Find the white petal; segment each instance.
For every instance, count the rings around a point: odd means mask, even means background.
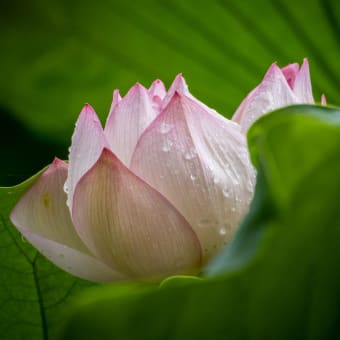
[[[314,104],[314,100],[312,92],[312,88],[311,84],[309,68],[308,60],[305,58],[299,72],[297,74],[294,86],[294,93],[298,99],[299,103]]]
[[[76,124],[75,130],[73,134],[69,157],[69,170],[67,180],[65,184],[65,190],[68,194],[67,203],[68,207],[72,207],[74,188],[79,180],[93,165],[99,157],[104,147],[108,145],[100,122],[94,110],[89,104],[86,104],[81,112]]]
[[[197,234],[203,249],[203,253],[205,260],[209,258],[230,239],[237,226],[248,209],[248,205],[251,198],[254,182],[254,171],[249,160],[245,138],[238,125],[230,121],[214,117],[197,103],[186,97],[176,93],[167,107],[155,120],[140,138],[131,162],[131,170],[164,195],[182,214],[186,218]]]
[[[12,222],[27,240],[54,263],[68,272],[85,279],[98,282],[113,281],[123,278],[122,276],[93,257],[88,249],[80,239],[75,230],[70,217],[70,212],[66,205],[66,195],[63,189],[63,185],[66,179],[67,173],[67,165],[61,161],[56,159],[51,165],[22,197],[13,210],[10,217]]]
[[[23,228],[18,228],[25,238],[47,258],[53,263],[67,272],[71,274],[86,280],[100,283],[126,280],[127,278],[106,265],[94,257],[67,246],[43,237],[37,234],[32,233]]]
[[[124,164],[129,164],[132,153],[139,137],[152,120],[156,117],[157,113],[146,89],[141,84],[135,84],[127,94],[115,107],[107,122],[104,130],[111,149]]]
[[[188,87],[182,74],[178,74],[175,78],[170,87],[163,100],[162,106],[162,110],[163,109],[168,105],[172,98],[175,93],[176,92],[180,94],[185,95],[190,98],[192,97],[194,100],[194,98],[189,91]]]
[[[115,89],[113,93],[113,97],[110,109],[109,114],[107,118],[106,123],[110,118],[111,116],[114,112],[114,110],[116,106],[121,100],[122,99],[120,95],[120,93],[118,89]]]
[[[111,151],[104,149],[101,157],[92,169],[81,179],[76,188],[72,216],[78,232],[85,244],[104,262],[130,277],[159,277],[174,274],[189,272],[198,269],[201,259],[201,249],[196,236],[189,224],[165,198],[127,169]]]
[[[281,107],[299,103],[298,99],[294,94],[281,70],[276,64],[272,64],[260,85],[250,92],[244,100],[232,118],[232,120],[240,124],[242,128],[242,131],[246,132],[251,125],[261,116]]]
[[[165,109],[166,107],[169,103],[176,92],[181,95],[183,95],[190,99],[199,105],[206,110],[206,112],[212,115],[216,118],[219,119],[224,120],[224,118],[213,109],[207,106],[207,105],[200,101],[190,93],[188,86],[182,74],[178,74],[171,85],[170,88],[162,102],[162,109]]]

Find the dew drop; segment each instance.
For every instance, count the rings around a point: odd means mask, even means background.
[[[227,231],[228,230],[224,227],[221,227],[219,231],[219,234],[223,236],[226,235]]]
[[[166,140],[162,147],[162,151],[165,152],[169,152],[171,148],[172,144],[172,142],[168,140],[167,142]]]
[[[197,176],[193,174],[191,174],[190,177],[191,180],[194,181],[197,179]]]
[[[171,151],[170,150],[170,146],[166,144],[162,146],[162,151],[167,152]]]
[[[27,243],[27,242],[24,236],[22,234],[21,236],[21,240],[23,243]]]
[[[196,151],[193,149],[191,149],[187,151],[184,154],[184,158],[187,160],[191,160],[196,157]]]
[[[69,189],[67,183],[65,183],[63,187],[65,193],[68,194],[69,193]]]
[[[160,126],[160,130],[159,128],[160,133],[165,134],[169,132],[170,132],[173,127],[173,126],[174,125],[163,122]]]
[[[229,198],[231,196],[231,192],[229,188],[224,188],[222,191],[223,196],[227,198]]]

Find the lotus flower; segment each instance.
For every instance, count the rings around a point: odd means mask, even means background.
[[[245,137],[238,124],[224,118],[193,97],[189,92],[183,77],[179,74],[167,92],[161,81],[157,80],[147,89],[136,83],[122,99],[118,91],[114,91],[112,106],[104,129],[91,106],[86,104],[79,116],[72,139],[68,164],[57,158],[22,197],[11,213],[12,222],[28,241],[55,264],[68,272],[85,279],[98,282],[107,282],[140,278],[160,278],[173,274],[194,273],[228,242],[247,211],[253,192],[255,173],[249,159]]]
[[[308,61],[305,57],[301,69],[297,63],[290,64],[280,69],[274,62],[267,72],[262,81],[256,88],[252,90],[242,102],[232,118],[232,120],[240,124],[243,132],[246,132],[251,125],[261,116],[274,110],[286,106],[296,104],[314,104]],[[322,94],[321,101],[322,105],[326,105],[326,98]]]
[[[162,82],[157,79],[148,90],[138,83],[132,87],[123,99],[115,89],[112,104],[104,129],[91,106],[86,105],[80,114],[73,135],[68,164],[56,158],[48,168],[18,202],[11,214],[12,222],[30,243],[54,263],[70,273],[85,279],[98,282],[108,282],[138,278],[160,278],[173,274],[194,273],[230,240],[240,222],[246,213],[253,195],[255,172],[249,160],[245,132],[258,117],[276,108],[296,103],[314,103],[312,94],[307,59],[300,68],[294,63],[281,69],[275,63],[271,66],[260,85],[253,90],[242,103],[231,121],[224,118],[192,96],[182,76],[178,75],[167,92]]]

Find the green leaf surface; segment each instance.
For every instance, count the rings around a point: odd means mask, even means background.
[[[339,204],[340,180],[340,110],[308,106],[296,106],[277,111],[260,119],[250,130],[249,137],[253,160],[257,167],[259,179],[251,212],[240,228],[233,241],[211,265],[201,280],[193,280],[177,277],[157,289],[144,287],[124,292],[125,287],[115,286],[96,287],[82,294],[71,310],[62,339],[246,339],[340,339],[339,323],[340,319],[340,215]]]
[[[123,93],[137,81],[147,85],[155,78],[161,78],[168,86],[177,73],[183,72],[193,94],[229,118],[243,98],[261,79],[269,65],[275,60],[281,65],[309,58],[315,98],[319,100],[321,93],[325,93],[329,103],[339,104],[340,6],[338,0],[261,0],[257,1],[151,0],[131,1],[104,0],[99,2],[55,0],[13,0],[0,3],[0,41],[2,49],[0,56],[0,115],[1,119],[0,142],[0,185],[13,185],[27,178],[52,160],[55,155],[65,159],[75,121],[85,101],[91,103],[104,121],[109,108],[113,88],[121,88]],[[87,284],[61,272],[34,251],[18,234],[8,220],[9,211],[26,187],[0,188],[0,339],[43,339],[47,332],[53,338],[63,310],[63,296],[68,297],[81,286]],[[209,270],[229,272],[240,268],[254,256],[260,242],[271,238],[264,221],[273,218],[272,211],[261,209],[272,197],[264,183],[250,217],[263,223],[261,228],[255,226],[241,238],[241,230],[230,249],[213,263]],[[182,290],[178,286],[190,284],[190,279],[172,278],[164,282],[164,291],[169,289]],[[243,307],[225,314],[231,321],[240,319],[241,313],[248,315],[251,311]],[[224,303],[233,306],[247,297],[238,291]],[[275,190],[279,201],[288,204],[288,194],[279,185]],[[186,294],[176,310],[179,317],[188,314],[180,309],[185,305]],[[235,280],[235,287],[247,288],[247,282]],[[242,256],[234,257],[232,248],[242,249]],[[223,256],[231,260],[227,265],[221,264]],[[232,291],[233,283],[228,283],[224,289]],[[170,329],[165,338],[177,335]],[[150,288],[145,288],[151,294],[159,295]],[[44,298],[38,298],[38,286]],[[162,334],[161,325],[155,334]],[[202,287],[202,295],[209,297],[206,293]],[[295,179],[286,184],[293,186]],[[258,179],[268,181],[264,175]],[[124,286],[121,295],[127,294]],[[130,290],[138,292],[139,286]],[[190,323],[184,328],[189,332]],[[296,154],[298,164],[301,157]],[[175,310],[173,320],[177,322]],[[191,324],[198,326],[192,319]]]
[[[0,39],[3,52],[0,56],[0,72],[3,80],[0,85],[0,107],[4,108],[27,126],[29,130],[67,145],[76,118],[85,102],[91,103],[104,120],[109,109],[113,88],[120,88],[124,92],[138,80],[148,86],[153,79],[161,78],[169,85],[177,73],[183,72],[194,94],[226,116],[230,117],[242,99],[260,80],[271,63],[277,61],[281,65],[297,61],[301,63],[303,57],[309,57],[316,101],[325,92],[330,103],[339,104],[338,93],[340,82],[339,64],[340,56],[339,26],[340,18],[339,2],[335,0],[258,0],[231,1],[219,0],[188,0],[99,1],[35,0],[27,1],[14,0],[1,3],[0,18]]]
[[[90,283],[78,279],[60,270],[48,261],[26,242],[12,225],[8,218],[10,212],[20,197],[34,182],[39,177],[40,173],[25,182],[17,186],[9,188],[0,188],[0,308],[0,339],[7,340],[25,339],[30,340],[40,340],[55,339],[59,329],[61,320],[63,320],[64,305],[72,295],[80,289],[91,285]]]

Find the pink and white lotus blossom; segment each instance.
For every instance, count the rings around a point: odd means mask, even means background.
[[[55,264],[68,272],[85,279],[98,282],[108,282],[138,278],[159,278],[174,274],[194,273],[229,241],[247,211],[252,198],[255,181],[255,171],[250,163],[246,140],[244,132],[257,117],[277,107],[299,102],[313,102],[306,60],[299,71],[296,63],[280,70],[275,64],[270,68],[261,84],[249,94],[234,116],[233,121],[224,118],[192,96],[182,76],[178,75],[167,92],[161,80],[156,80],[148,90],[138,83],[121,99],[118,89],[114,91],[112,106],[104,128],[90,105],[86,105],[80,113],[73,136],[68,163],[56,159],[21,198],[11,213],[12,222],[28,241]]]
[[[308,61],[305,57],[301,69],[297,63],[290,64],[280,69],[275,62],[271,65],[260,84],[252,90],[242,102],[232,118],[232,120],[240,124],[245,133],[251,125],[261,116],[274,110],[285,106],[297,104],[314,104]],[[327,103],[324,94],[321,98],[321,102],[324,106]]]
[[[10,214],[12,222],[28,241],[56,265],[75,275],[89,280],[101,282],[148,277],[160,278],[171,274],[194,273],[230,240],[236,228],[246,213],[253,194],[255,172],[250,162],[245,137],[238,124],[224,118],[193,97],[189,92],[183,77],[179,74],[167,92],[161,80],[156,80],[148,90],[138,83],[123,97],[115,89],[112,104],[104,129],[92,107],[86,104],[79,116],[72,139],[68,163],[56,159],[23,196]]]

